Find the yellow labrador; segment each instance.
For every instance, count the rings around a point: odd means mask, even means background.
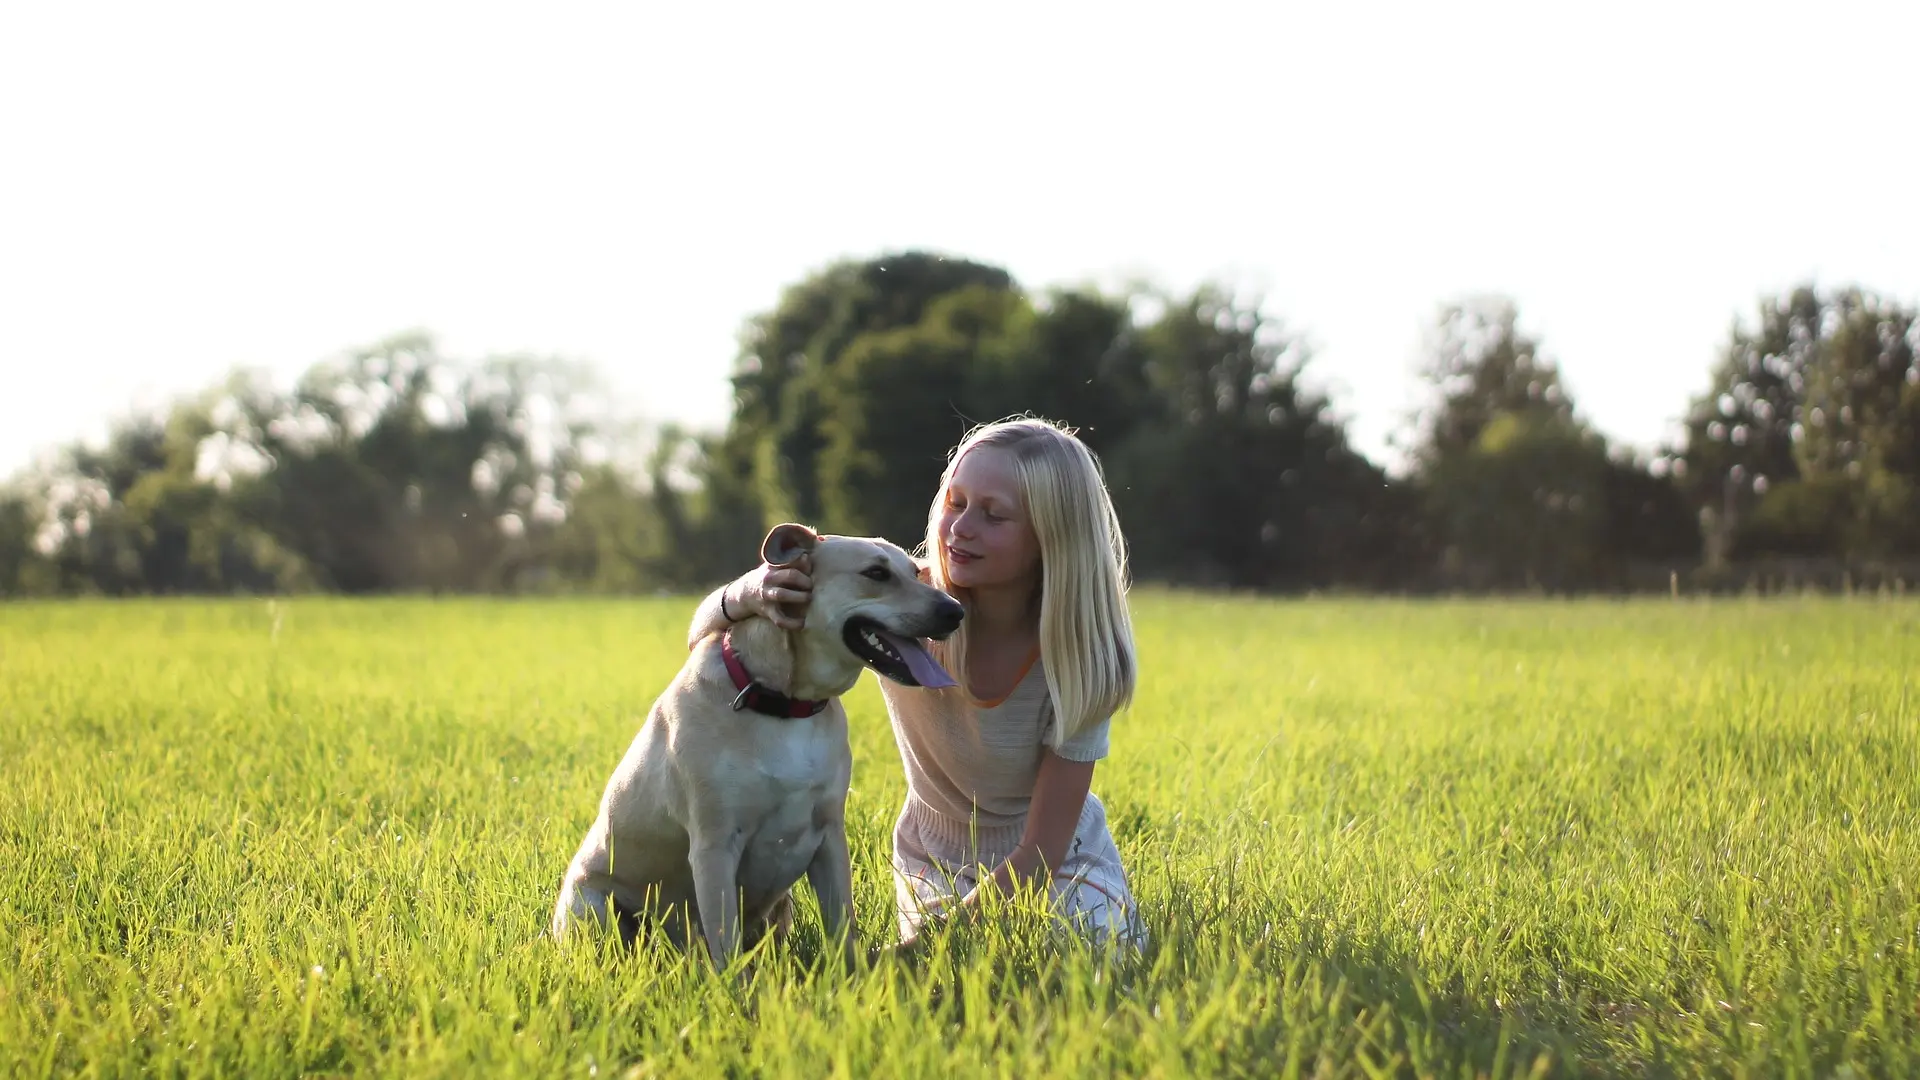
[[[772,528],[763,542],[762,558],[777,566],[811,555],[813,588],[803,629],[786,631],[761,618],[750,618],[697,644],[674,682],[662,693],[606,787],[597,814],[562,882],[549,932],[562,940],[573,921],[614,922],[629,941],[643,918],[659,920],[676,943],[685,946],[697,927],[715,964],[723,967],[769,928],[785,928],[790,917],[789,891],[804,874],[814,891],[830,939],[840,937],[850,958],[855,955],[855,929],[844,808],[852,768],[845,713],[839,700],[866,667],[905,685],[951,686],[954,682],[920,642],[952,634],[964,617],[960,603],[918,579],[916,566],[902,549],[883,540],[819,535],[799,524]]]

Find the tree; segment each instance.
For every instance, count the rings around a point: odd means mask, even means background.
[[[51,474],[41,478],[51,565],[60,590],[109,594],[203,592],[273,586],[270,552],[255,547],[256,536],[234,519],[224,494],[200,470],[202,444],[214,429],[203,400],[186,399],[162,413],[135,415],[114,422],[104,447],[72,446],[61,455]]]
[[[1843,548],[1849,555],[1868,556],[1920,553],[1920,362],[1920,317],[1914,310],[1853,288],[1828,297],[1814,378],[1808,381],[1798,458],[1805,481],[1825,480],[1845,488],[1852,513],[1844,532]]]
[[[145,590],[144,570],[151,564],[142,548],[139,530],[126,511],[125,498],[145,475],[168,467],[165,424],[151,415],[136,415],[112,424],[104,448],[76,445],[66,450],[49,494],[56,546],[53,557],[63,588],[121,595]]]
[[[1602,488],[1604,508],[1599,547],[1607,576],[1624,585],[1633,566],[1659,563],[1670,573],[1696,565],[1702,551],[1702,537],[1695,512],[1670,474],[1671,462],[1611,452],[1606,463]]]
[[[1258,588],[1301,588],[1331,583],[1337,566],[1374,546],[1382,533],[1374,516],[1386,479],[1351,448],[1325,397],[1301,382],[1310,355],[1304,341],[1251,305],[1241,304],[1218,288],[1205,287],[1183,300],[1168,300],[1160,317],[1136,334],[1156,412],[1138,422],[1111,462],[1108,478],[1141,575],[1178,581]]]
[[[1755,325],[1734,324],[1708,389],[1689,410],[1686,445],[1679,463],[1686,487],[1707,526],[1711,562],[1733,553],[1822,555],[1890,553],[1920,551],[1916,486],[1920,481],[1920,366],[1914,361],[1920,338],[1915,311],[1855,288],[1823,294],[1810,285],[1761,303]]]
[[[1424,477],[1432,508],[1450,545],[1445,569],[1452,580],[1478,588],[1519,587],[1565,590],[1594,585],[1601,575],[1606,518],[1609,464],[1604,441],[1581,425],[1543,410],[1495,412],[1471,447],[1446,454],[1435,461]]]
[[[1447,548],[1443,570],[1454,581],[1478,587],[1576,588],[1595,583],[1605,562],[1610,465],[1606,443],[1578,418],[1556,364],[1542,355],[1537,341],[1518,330],[1515,304],[1503,297],[1477,297],[1441,310],[1423,375],[1436,391],[1437,403],[1427,414],[1415,455],[1418,479]]]
[[[1814,363],[1823,305],[1811,289],[1802,289],[1761,307],[1758,327],[1750,331],[1736,322],[1713,372],[1709,391],[1693,402],[1687,417],[1685,449],[1677,470],[1685,490],[1700,509],[1710,564],[1717,564],[1729,556],[1742,520],[1769,487],[1792,482],[1800,475],[1793,444],[1810,370]]]
[[[580,441],[591,427],[581,419],[594,386],[578,367],[513,356],[467,366],[442,357],[429,336],[402,335],[314,368],[289,397],[243,380],[233,387],[238,416],[231,436],[266,465],[236,488],[243,514],[301,557],[321,587],[349,592],[418,588],[464,590],[498,585],[525,563],[530,534],[550,529],[564,516],[564,496],[578,469]]]
[[[49,593],[55,586],[51,566],[37,545],[44,518],[44,511],[37,498],[27,491],[0,489],[0,598],[11,598]]]
[[[1479,296],[1445,306],[1437,320],[1422,378],[1435,388],[1438,400],[1421,423],[1415,455],[1426,464],[1475,449],[1485,429],[1503,414],[1524,415],[1549,422],[1573,423],[1575,413],[1556,364],[1540,355],[1538,342],[1517,329],[1517,307],[1508,297]]]
[[[728,438],[744,445],[729,447],[716,461],[751,462],[754,489],[769,519],[823,521],[828,513],[822,492],[821,459],[830,437],[827,430],[833,407],[823,396],[842,357],[858,337],[911,327],[921,322],[930,307],[944,296],[972,287],[1012,293],[1013,279],[1001,268],[922,252],[904,252],[861,261],[835,263],[787,290],[774,311],[751,319],[744,329],[734,377],[735,411]]]
[[[1023,297],[1005,290],[974,286],[943,296],[912,326],[861,334],[851,341],[824,386],[826,445],[820,459],[819,483],[823,515],[834,530],[882,536],[912,550],[926,533],[928,510],[950,451],[978,418],[993,418],[1014,403],[1004,396],[995,406],[995,373],[1026,354],[1023,340],[1033,316]],[[982,405],[994,410],[993,416],[973,411]]]
[[[1069,423],[1096,454],[1104,456],[1117,449],[1142,425],[1153,422],[1162,409],[1150,379],[1132,307],[1139,301],[1158,302],[1151,295],[1109,297],[1090,289],[1062,289],[1049,292],[1021,310],[1021,325],[1009,335],[1009,346],[979,358],[982,369],[975,383],[974,415],[988,419],[1023,412]]]

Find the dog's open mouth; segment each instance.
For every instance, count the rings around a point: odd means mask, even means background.
[[[843,639],[849,650],[865,664],[881,675],[904,685],[938,689],[956,685],[955,681],[931,655],[921,640],[893,633],[873,619],[857,616],[848,620],[843,633]]]

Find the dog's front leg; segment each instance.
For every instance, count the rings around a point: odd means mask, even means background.
[[[837,940],[844,950],[850,963],[857,959],[856,920],[853,900],[849,848],[843,825],[828,829],[807,868],[807,877],[822,913],[823,924],[830,947]]]
[[[738,883],[738,872],[742,854],[742,839],[737,830],[728,829],[718,836],[696,836],[689,853],[701,928],[715,967],[724,970],[736,954],[740,938],[741,898]]]

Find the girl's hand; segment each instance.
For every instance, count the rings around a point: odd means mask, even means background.
[[[919,931],[915,931],[884,949],[882,955],[892,958],[908,958],[916,955],[923,951],[922,938]]]
[[[904,958],[927,952],[929,936],[944,926],[968,927],[979,924],[980,918],[977,901],[979,894],[977,888],[966,897],[945,896],[925,901],[920,905],[925,918],[897,942],[885,949],[889,956]]]
[[[783,629],[796,630],[804,626],[812,588],[810,555],[801,555],[794,563],[778,567],[764,564],[736,580],[724,594],[726,616],[737,622],[753,615],[759,615]]]

